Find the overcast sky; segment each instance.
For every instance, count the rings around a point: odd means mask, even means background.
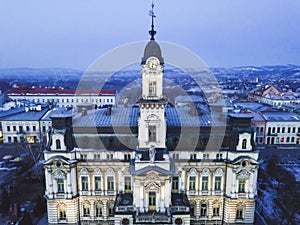
[[[54,0],[49,1],[33,0],[20,1],[14,0],[2,0],[0,4],[0,68],[23,67],[43,68],[48,67],[59,67],[79,69],[85,70],[95,59],[111,49],[126,43],[149,39],[148,32],[151,20],[148,14],[152,1],[142,0]],[[155,21],[157,33],[156,40],[173,42],[189,49],[197,54],[210,66],[220,66],[225,67],[251,65],[300,64],[300,0],[294,0],[180,0],[155,0],[155,11],[157,17]]]

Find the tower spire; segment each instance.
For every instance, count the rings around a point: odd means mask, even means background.
[[[151,29],[149,32],[149,33],[151,36],[150,40],[155,40],[154,35],[155,37],[156,31],[154,29],[154,17],[156,17],[154,13],[154,4],[152,0],[151,11],[150,9],[149,14],[152,18],[152,22]]]

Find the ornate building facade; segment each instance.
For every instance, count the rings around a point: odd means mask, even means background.
[[[220,116],[218,123],[214,124],[214,133],[211,124],[207,123],[210,115],[191,114],[183,108],[173,108],[163,97],[163,82],[164,60],[160,46],[154,39],[155,31],[152,23],[151,39],[146,46],[142,60],[142,99],[133,107],[120,107],[83,111],[80,115],[58,114],[52,116],[52,128],[49,134],[49,144],[44,153],[45,160],[46,194],[49,224],[196,224],[253,224],[254,217],[257,175],[259,165],[258,158],[259,154],[254,145],[254,135],[251,125],[251,117],[238,114]],[[206,148],[211,137],[223,140],[219,148]],[[199,135],[195,131],[200,129]]]

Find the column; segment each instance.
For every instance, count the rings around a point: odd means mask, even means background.
[[[143,182],[140,182],[140,188],[139,186],[140,190],[140,208],[141,212],[144,212],[144,189]]]
[[[181,180],[180,184],[180,188],[184,191],[186,189],[185,186],[185,173],[186,173],[184,169],[183,169],[181,177],[180,181]]]
[[[107,220],[108,216],[107,205],[107,201],[104,201],[103,204],[103,219],[106,220]]]
[[[118,190],[115,191],[122,191],[123,193],[124,189],[124,176],[122,176],[122,173],[121,168],[119,168],[118,173],[118,182],[119,186],[118,184]]]
[[[146,192],[146,202],[145,211],[148,212],[149,202],[149,192]]]
[[[132,189],[133,193],[133,206],[136,206],[136,189],[135,180],[133,176],[132,178],[132,187],[133,191]]]
[[[71,176],[71,171],[68,171],[67,176],[67,198],[71,198],[72,196],[72,191]]]
[[[164,202],[165,204],[164,200],[165,201],[164,197],[165,199],[165,192],[164,194],[165,190],[165,183],[162,183],[161,192],[161,212],[165,212],[165,205]]]
[[[194,214],[195,213],[196,218],[200,218],[200,203],[198,200],[196,203]]]
[[[48,179],[47,179],[49,183],[47,189],[48,189],[48,193],[47,193],[49,197],[49,198],[53,198],[53,191],[54,193],[53,188],[53,178],[50,170],[48,170],[48,174],[47,175]]]
[[[159,203],[160,195],[161,195],[160,192],[157,192],[156,195],[156,200],[155,198],[156,202],[156,211],[159,212],[160,212],[160,201]]]

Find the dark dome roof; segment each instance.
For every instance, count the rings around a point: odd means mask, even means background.
[[[147,44],[144,51],[144,56],[142,58],[142,64],[145,64],[148,58],[153,56],[157,58],[160,62],[161,65],[164,64],[164,60],[162,56],[161,49],[157,42],[154,40],[150,40]]]

